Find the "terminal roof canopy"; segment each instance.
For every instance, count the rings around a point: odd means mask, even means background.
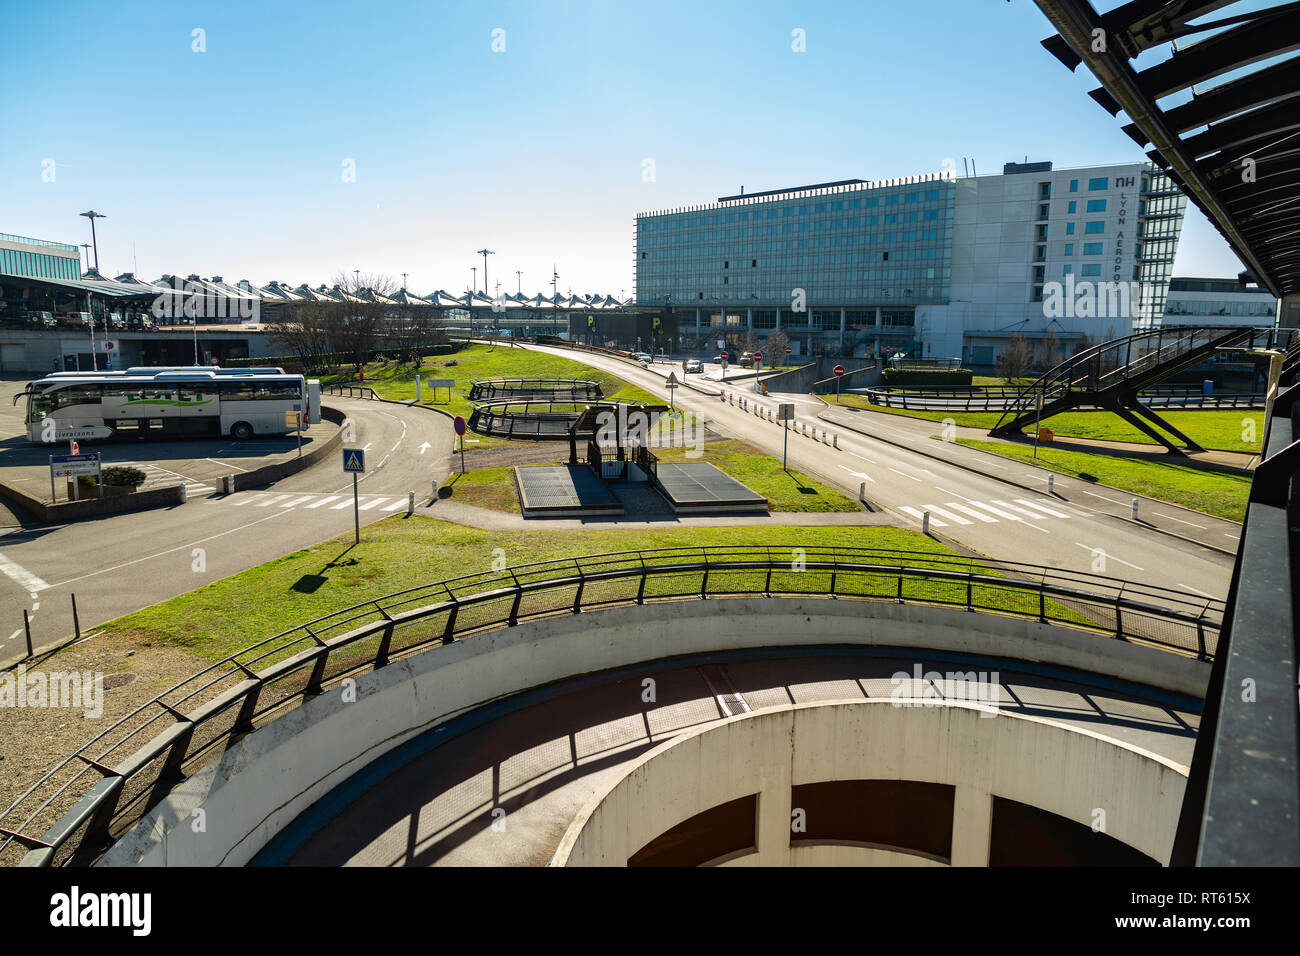
[[[1170,177],[1203,211],[1254,275],[1277,297],[1300,293],[1300,54],[1300,3],[1281,3],[1257,10],[1258,4],[1219,0],[1132,0],[1100,15],[1089,0],[1036,0],[1059,34],[1042,41],[1044,46],[1073,71],[1083,61],[1103,84],[1090,95],[1114,116],[1123,109],[1132,120],[1124,129]],[[1141,70],[1133,63],[1143,53]]]

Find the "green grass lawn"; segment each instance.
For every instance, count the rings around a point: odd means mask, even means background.
[[[1259,452],[1263,428],[1263,409],[1169,410],[1157,409],[1156,413],[1206,448],[1240,452]],[[1102,411],[1065,412],[1042,420],[1042,424],[1058,435],[1088,439],[1141,443],[1159,447],[1155,441],[1113,413]],[[862,395],[842,395],[842,403],[873,411],[940,422],[951,417],[959,426],[992,429],[1001,417],[1001,413],[958,413],[904,410],[871,405]],[[828,396],[828,401],[834,405],[834,396]]]
[[[1022,445],[958,438],[960,444],[1024,462],[1035,463],[1052,470],[1084,480],[1095,481],[1134,493],[1163,500],[1239,522],[1243,520],[1251,481],[1250,476],[1207,471],[1189,466],[1162,462],[1138,461],[1107,455],[1072,451],[1040,446],[1037,459],[1033,458],[1033,449]]]
[[[702,459],[688,457],[689,448],[673,447],[653,449],[655,455],[662,461],[701,460],[712,464],[768,499],[772,511],[785,512],[854,512],[859,510],[852,499],[796,471],[783,472],[778,460],[741,441],[722,441],[707,443]],[[454,472],[442,487],[450,489],[449,499],[458,502],[518,514],[520,509],[511,468],[490,468],[473,471],[463,475]],[[557,449],[557,462],[562,460],[562,450]]]
[[[531,350],[500,345],[496,346],[474,345],[452,355],[441,355],[427,358],[419,372],[424,383],[431,378],[456,380],[449,401],[446,389],[438,389],[436,397],[426,383],[422,388],[421,403],[468,419],[472,411],[468,398],[471,380],[483,378],[556,378],[593,380],[601,384],[605,400],[633,403],[661,404],[662,400],[613,375],[569,359]],[[385,361],[367,365],[364,382],[385,399],[410,402],[415,401],[415,369],[410,363]],[[321,378],[323,384],[348,383],[356,380],[350,372]],[[469,436],[478,438],[478,448],[506,445],[505,440],[484,436]]]
[[[883,527],[837,528],[787,528],[753,527],[635,530],[599,530],[494,532],[468,528],[417,515],[385,519],[363,528],[361,544],[353,546],[351,533],[288,555],[103,625],[104,634],[146,644],[157,643],[181,647],[214,660],[303,622],[397,591],[463,574],[489,571],[500,548],[508,565],[637,549],[718,546],[765,546],[778,550],[800,547],[859,547],[896,549],[950,556],[957,552],[914,531]],[[941,595],[950,600],[964,600],[964,586],[940,582],[908,581],[904,595],[918,600]],[[998,591],[1019,610],[1036,613],[1036,602]],[[818,585],[806,571],[799,583],[806,589]],[[925,566],[924,557],[907,562]]]

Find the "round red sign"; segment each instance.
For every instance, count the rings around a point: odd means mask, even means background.
[[[721,362],[728,362],[728,353],[724,351],[721,352],[719,357]]]
[[[755,362],[761,362],[762,358],[762,352],[753,352],[753,358]]]
[[[463,435],[466,430],[466,424],[463,418],[459,416],[457,416],[454,421],[454,430],[459,435]]]
[[[843,377],[846,373],[845,368],[841,365],[836,365],[833,370],[833,374],[838,377]]]
[[[790,346],[786,346],[784,350],[784,353],[788,355],[792,354],[792,347]]]

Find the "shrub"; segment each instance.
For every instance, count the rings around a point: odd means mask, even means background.
[[[887,386],[902,387],[923,387],[952,388],[972,385],[973,373],[970,369],[932,370],[888,369],[884,370],[882,374],[882,384]]]
[[[137,486],[143,483],[147,477],[144,471],[138,468],[130,466],[115,466],[103,469],[102,474],[102,480],[105,485],[122,486]]]

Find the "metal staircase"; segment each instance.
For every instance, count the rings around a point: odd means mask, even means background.
[[[1174,327],[1135,333],[1087,348],[1051,369],[1021,391],[989,434],[1007,438],[1020,436],[1025,427],[1056,414],[1078,408],[1101,408],[1115,413],[1168,449],[1171,454],[1181,455],[1183,451],[1150,423],[1159,426],[1194,451],[1203,448],[1140,401],[1139,393],[1176,374],[1194,366],[1221,351],[1285,347],[1292,329],[1225,327],[1178,328]]]

